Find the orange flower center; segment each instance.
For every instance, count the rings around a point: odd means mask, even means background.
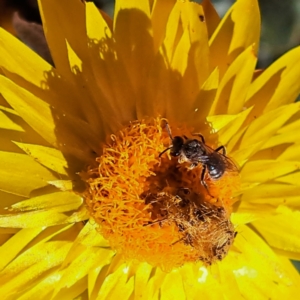
[[[205,188],[201,179],[203,166],[212,166],[204,162],[199,162],[197,166],[191,166],[191,162],[170,154],[171,149],[160,155],[166,148],[172,146],[172,141],[165,127],[165,122],[160,118],[132,122],[115,135],[111,135],[107,143],[103,147],[103,154],[96,160],[97,166],[90,168],[87,173],[88,188],[84,196],[92,217],[99,225],[100,232],[110,243],[111,247],[123,253],[126,259],[137,259],[168,270],[182,265],[187,262],[202,261],[206,266],[224,258],[234,240],[235,233],[230,217],[233,192],[237,189],[239,180],[238,172],[227,172],[225,164],[216,166],[224,171],[217,180],[210,172],[208,168],[204,175]],[[191,132],[187,128],[171,126],[172,134],[176,136],[191,136]],[[204,144],[221,162],[226,160],[226,156],[219,154]],[[203,158],[203,154],[198,157]]]

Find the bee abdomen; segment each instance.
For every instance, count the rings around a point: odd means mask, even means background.
[[[217,168],[213,165],[207,165],[208,172],[211,178],[216,180],[220,178],[221,178],[224,173],[224,169],[219,167]]]

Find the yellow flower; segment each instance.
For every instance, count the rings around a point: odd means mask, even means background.
[[[114,21],[100,13],[93,4],[76,1],[39,1],[46,36],[55,66],[50,65],[5,31],[0,29],[0,83],[1,165],[0,178],[1,296],[5,299],[196,299],[296,299],[300,284],[299,275],[288,259],[300,259],[299,222],[299,103],[294,103],[300,91],[300,47],[292,50],[263,72],[255,70],[260,24],[258,6],[255,0],[238,0],[221,21],[208,0],[204,0],[202,5],[186,1],[117,0]],[[178,136],[191,135],[200,132],[205,138],[205,145],[197,136],[198,144],[214,148],[225,144],[228,155],[240,168],[240,188],[237,174],[227,168],[219,180],[206,170],[205,177],[201,178],[204,162],[193,168],[180,156],[170,157],[174,148],[158,157]],[[167,131],[168,125],[172,132],[172,141]]]

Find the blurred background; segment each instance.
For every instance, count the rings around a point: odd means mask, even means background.
[[[265,68],[284,53],[290,49],[300,44],[300,0],[290,0],[286,1],[280,0],[258,0],[261,12],[262,26],[259,56],[258,68]],[[37,0],[0,0],[0,26],[4,28],[17,36],[30,47],[40,53],[44,51],[43,55],[51,64],[51,58],[42,39],[43,33],[40,26],[41,22],[37,4]],[[220,16],[223,16],[231,5],[236,1],[232,0],[211,0]],[[113,16],[114,8],[114,0],[94,0],[95,4],[101,9],[105,11],[108,15]],[[300,270],[300,262],[293,262],[299,270]],[[35,43],[37,39],[41,40],[39,44]],[[201,3],[201,0],[195,1]]]

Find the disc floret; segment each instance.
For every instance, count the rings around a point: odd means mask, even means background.
[[[187,262],[202,261],[205,265],[209,265],[216,261],[224,258],[233,242],[235,234],[234,228],[230,220],[230,206],[232,194],[228,195],[228,186],[225,194],[222,194],[222,181],[216,185],[208,176],[206,180],[208,186],[215,195],[210,195],[200,182],[201,166],[190,170],[188,163],[180,163],[175,157],[171,157],[168,152],[164,156],[159,156],[170,144],[170,138],[163,125],[164,121],[160,118],[153,119],[132,122],[116,134],[110,136],[107,142],[103,147],[102,155],[97,158],[95,166],[89,168],[87,177],[88,189],[85,194],[86,202],[92,217],[99,225],[99,230],[110,243],[111,247],[122,253],[126,259],[137,259],[168,270],[182,265]],[[176,131],[189,135],[189,130],[176,127]],[[226,184],[226,175],[222,180]]]

